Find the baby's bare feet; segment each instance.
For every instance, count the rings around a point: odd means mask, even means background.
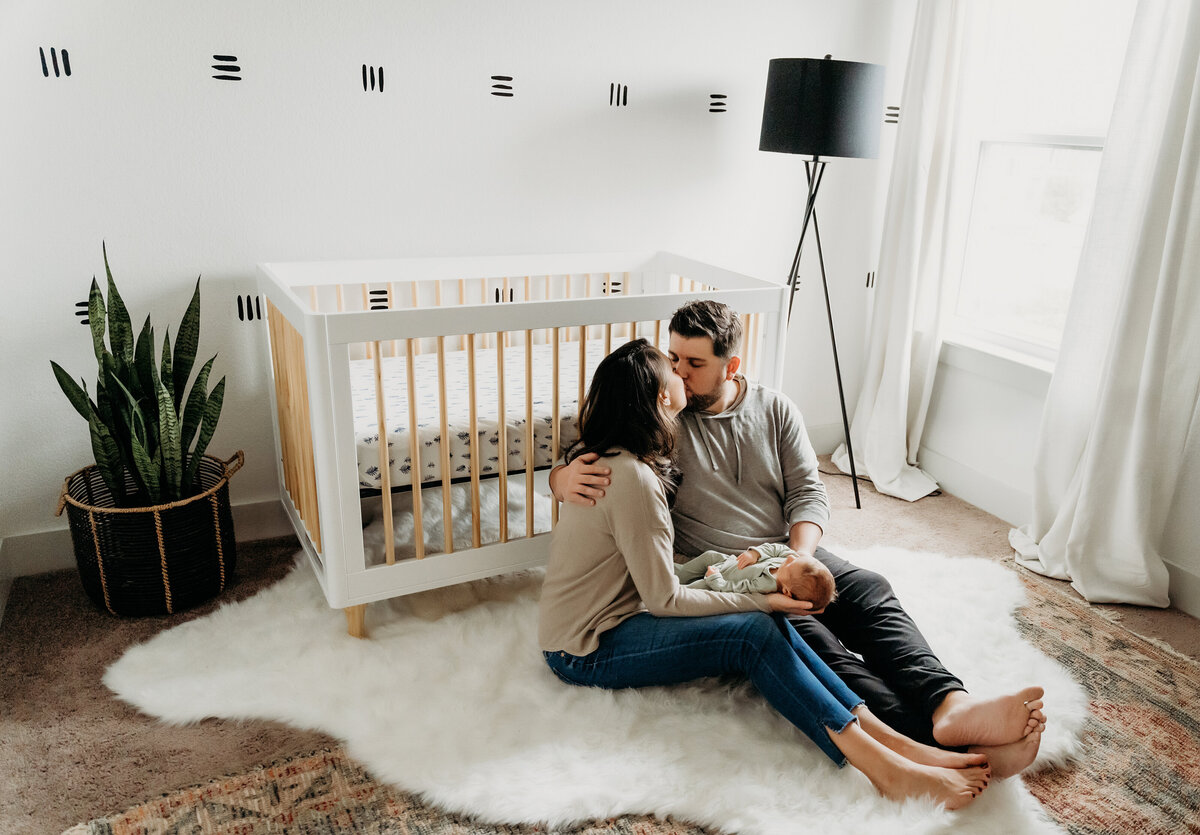
[[[1034,762],[1040,747],[1041,731],[1039,730],[1031,733],[1018,741],[998,746],[970,746],[969,752],[985,756],[992,769],[992,775],[999,780],[1018,774]]]
[[[1001,746],[1018,741],[1044,727],[1045,716],[1042,710],[1043,688],[1032,686],[1011,694],[990,698],[975,697],[963,691],[956,691],[949,694],[934,713],[933,735],[939,744],[947,746],[975,745],[980,746]]]

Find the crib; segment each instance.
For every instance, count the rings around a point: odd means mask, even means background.
[[[266,308],[265,349],[269,354],[276,458],[282,503],[331,607],[345,610],[349,634],[364,638],[367,603],[544,564],[558,508],[548,491],[547,472],[577,435],[575,412],[598,361],[626,340],[642,337],[667,350],[667,321],[681,304],[701,297],[727,303],[742,315],[746,336],[741,354],[746,375],[776,388],[781,383],[787,287],[669,253],[657,252],[275,263],[259,264],[259,289]]]

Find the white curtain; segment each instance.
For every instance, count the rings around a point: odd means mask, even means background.
[[[938,361],[946,273],[961,261],[962,213],[951,212],[959,189],[971,181],[963,174],[957,138],[964,125],[963,60],[967,26],[967,5],[961,0],[921,0],[918,6],[901,101],[901,114],[911,114],[900,120],[888,193],[864,378],[850,430],[857,472],[869,476],[879,492],[913,501],[937,489],[937,483],[915,465]],[[834,452],[833,461],[843,472],[851,472],[844,444]]]
[[[1139,4],[1100,168],[1096,201],[1081,257],[1062,345],[1047,399],[1036,458],[1032,523],[1009,534],[1022,564],[1050,576],[1069,580],[1088,601],[1167,606],[1168,574],[1163,562],[1163,546],[1187,548],[1185,563],[1200,549],[1200,506],[1179,501],[1188,481],[1185,466],[1200,467],[1200,209],[1196,202],[1200,187],[1200,3],[1193,0],[1144,0]]]

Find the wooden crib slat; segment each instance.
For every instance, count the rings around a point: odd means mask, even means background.
[[[466,279],[458,279],[458,304],[465,307],[466,301]],[[465,334],[460,337],[460,350],[467,350],[468,337]]]
[[[419,282],[415,281],[410,283],[411,290],[412,308],[416,309],[416,308],[420,307],[419,296]],[[420,340],[416,340],[415,353],[420,354],[422,349]]]
[[[420,457],[420,442],[418,434],[417,406],[414,361],[414,338],[407,338],[406,346],[408,410],[410,442],[411,478],[415,555],[416,559],[424,559],[425,549],[422,510],[423,500],[421,486],[423,472]]]
[[[547,300],[551,298],[551,277],[548,273],[545,277],[544,286],[544,296]],[[550,329],[547,329],[546,337],[548,341],[550,337]]]
[[[742,365],[740,369],[740,373],[748,377],[751,364],[750,349],[751,319],[749,314],[742,314],[743,336],[743,340],[742,345],[737,348],[742,358]]]
[[[502,288],[501,303],[508,302],[511,289],[510,286],[510,278],[506,275],[503,279]],[[503,346],[508,348],[511,344],[511,333],[507,331],[503,333]],[[501,334],[497,333],[497,340],[501,341]]]
[[[534,485],[533,481],[536,451],[534,443],[533,388],[532,353],[532,330],[525,330],[525,383],[526,405],[526,465],[525,470],[526,484],[526,537],[532,537],[534,533]]]
[[[586,326],[580,326],[579,331],[580,337],[579,342],[578,387],[577,411],[582,408],[585,392],[586,364]]]
[[[497,367],[498,391],[498,463],[500,500],[499,523],[499,534],[500,542],[508,542],[507,471],[507,428],[505,394],[504,349],[499,347],[499,334],[498,332]]]
[[[394,282],[388,282],[386,286],[387,293],[386,296],[388,309],[394,309],[394,305],[396,290]],[[394,357],[398,356],[399,350],[397,338],[390,340],[390,356]]]
[[[310,293],[310,307],[313,312],[319,312],[319,303],[318,299],[317,288],[314,284],[309,287]]]
[[[661,332],[662,324],[661,320],[655,320],[654,337],[654,345],[661,348]]]
[[[551,466],[555,465],[560,458],[561,434],[560,398],[560,364],[559,341],[559,329],[556,325],[553,329],[552,350],[552,377],[553,381],[552,414]],[[557,525],[559,511],[558,502],[551,496],[551,524],[552,528]]]
[[[322,551],[321,528],[316,489],[315,464],[309,407],[308,387],[305,369],[303,337],[268,299],[267,306],[273,368],[275,373],[276,401],[284,484],[316,550]]]
[[[472,518],[472,539],[473,547],[478,548],[481,544],[481,528],[480,523],[481,509],[479,475],[479,449],[477,427],[476,378],[475,373],[475,333],[467,334],[469,426],[470,471]]]
[[[437,338],[439,400],[440,420],[440,470],[442,486],[443,519],[444,539],[444,553],[454,553],[452,518],[452,505],[450,463],[450,439],[448,417],[445,357],[445,337],[440,334]]]
[[[379,462],[381,478],[381,504],[384,524],[385,550],[387,565],[395,564],[395,550],[391,495],[390,466],[390,451],[388,441],[388,429],[381,360],[382,356],[379,343],[374,342],[374,355],[375,391],[377,410],[377,423],[379,442]]]
[[[604,327],[604,335],[605,355],[611,354],[612,350],[612,323],[606,323]],[[607,298],[611,296],[611,273],[606,273],[604,283],[604,294]]]
[[[369,298],[368,285],[364,283],[359,286],[361,286],[362,303],[364,311],[370,310],[370,303]],[[369,342],[365,344],[366,358],[371,359],[374,355],[374,351],[378,349],[379,344],[377,340],[376,342]]]

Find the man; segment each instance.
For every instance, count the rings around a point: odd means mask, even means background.
[[[677,553],[690,558],[710,549],[735,554],[763,541],[783,541],[796,553],[814,556],[831,570],[837,585],[837,600],[824,609],[791,619],[800,634],[882,720],[909,737],[927,743],[985,753],[997,778],[1015,775],[1035,759],[1044,727],[1040,686],[989,699],[972,696],[938,660],[883,576],[843,560],[819,546],[830,507],[817,467],[817,459],[798,409],[784,395],[750,382],[739,374],[742,327],[739,317],[725,304],[698,300],[678,309],[670,322],[670,355],[674,370],[684,381],[689,403],[679,419],[676,451],[683,478],[672,509]],[[610,471],[589,454],[551,471],[550,486],[558,500],[590,505],[604,493]]]

